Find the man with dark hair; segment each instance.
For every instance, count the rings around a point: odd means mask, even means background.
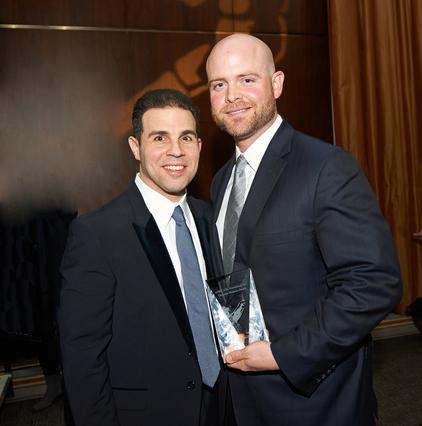
[[[72,225],[61,270],[63,279],[59,310],[59,316],[65,385],[76,426],[213,426],[218,425],[218,396],[220,367],[204,287],[210,264],[208,241],[208,208],[205,203],[186,195],[186,188],[197,171],[201,145],[198,135],[199,112],[190,99],[177,91],[168,89],[149,92],[137,101],[133,113],[133,136],[129,137],[129,146],[141,166],[134,182],[127,191],[100,209],[76,219]]]
[[[255,342],[226,356],[225,360],[230,368],[229,380],[237,426],[373,426],[376,413],[376,401],[372,386],[371,365],[371,331],[399,302],[401,294],[400,272],[389,228],[381,214],[368,181],[351,155],[339,148],[298,132],[277,114],[276,100],[282,93],[284,78],[282,71],[276,71],[271,50],[262,40],[245,34],[234,34],[219,41],[208,56],[207,67],[212,114],[217,124],[234,138],[236,145],[235,154],[214,178],[211,193],[214,209],[214,258],[223,257],[220,267],[227,273],[247,267],[251,267],[270,341]]]
[[[169,89],[159,89],[146,93],[145,95],[138,99],[133,108],[132,118],[133,136],[139,138],[143,130],[142,118],[145,112],[154,108],[178,108],[190,111],[195,121],[196,131],[198,135],[200,132],[200,113],[198,107],[185,95],[177,90]]]

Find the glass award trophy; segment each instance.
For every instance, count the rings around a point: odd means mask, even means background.
[[[269,341],[268,334],[265,325],[252,273],[249,267],[221,277],[208,279],[207,282],[207,288],[208,298],[213,318],[221,352],[223,357],[233,350],[242,349],[250,343],[261,340]]]

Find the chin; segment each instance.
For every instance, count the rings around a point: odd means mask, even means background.
[[[252,133],[250,127],[244,128],[238,128],[230,127],[226,127],[226,131],[233,137],[237,139],[245,139],[251,136]]]
[[[166,193],[172,196],[178,197],[184,195],[185,191],[187,185],[185,186],[176,188],[172,187],[173,188],[168,188],[166,189]]]

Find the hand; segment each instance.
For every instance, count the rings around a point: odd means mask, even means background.
[[[259,341],[250,344],[243,349],[230,352],[230,353],[225,356],[225,363],[231,368],[247,372],[248,371],[270,371],[279,370],[279,367],[273,356],[269,342],[265,341]]]

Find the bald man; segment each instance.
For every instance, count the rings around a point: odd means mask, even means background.
[[[372,349],[370,333],[401,299],[400,272],[389,228],[381,214],[367,180],[352,156],[341,149],[298,132],[277,114],[276,100],[282,94],[284,74],[275,70],[272,53],[267,45],[257,38],[243,34],[234,34],[218,42],[211,52],[206,64],[213,117],[218,126],[232,136],[236,144],[234,155],[215,176],[211,189],[214,212],[214,257],[221,273],[248,267],[252,269],[270,340],[252,343],[243,350],[231,352],[226,358],[235,417],[238,426],[367,426],[375,424],[376,400],[372,385],[371,368]],[[232,191],[240,202],[241,213],[237,223],[230,222],[235,208],[230,196]],[[229,245],[234,243],[235,251],[231,254]]]

